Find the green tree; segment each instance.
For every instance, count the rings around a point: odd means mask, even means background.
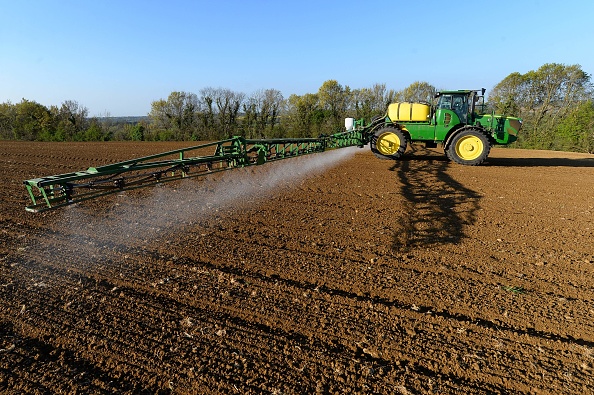
[[[519,145],[526,148],[561,149],[558,145],[561,140],[558,135],[558,125],[566,115],[581,103],[592,98],[593,87],[588,74],[583,71],[579,65],[567,65],[551,63],[541,66],[537,71],[530,71],[525,74],[513,73],[495,86],[489,97],[490,102],[494,104],[497,112],[510,112],[509,115],[518,115],[524,119],[523,131],[519,136]]]
[[[395,101],[410,102],[421,102],[432,103],[436,93],[436,88],[432,85],[426,82],[416,81],[401,91],[397,92],[395,96]]]
[[[137,123],[137,124],[130,128],[128,135],[130,140],[135,141],[143,141],[144,139],[145,128],[143,124],[139,123]]]
[[[48,108],[34,101],[29,101],[23,98],[22,101],[15,105],[15,117],[12,129],[12,138],[18,140],[37,140],[41,134],[42,135],[51,134],[52,118]]]
[[[320,105],[324,111],[328,114],[329,125],[331,132],[343,128],[343,121],[347,114],[351,100],[351,89],[347,86],[344,87],[335,80],[326,80],[319,89],[318,94]]]
[[[514,72],[509,75],[503,80],[495,86],[489,94],[489,104],[494,108],[497,113],[513,116],[522,117],[522,105],[521,101],[525,94],[524,90],[526,86],[526,77],[518,72]]]
[[[370,88],[365,88],[353,90],[352,95],[352,110],[354,113],[354,117],[358,119],[363,118],[368,121],[369,121],[375,117],[384,115],[389,104],[393,101],[395,94],[394,90],[387,91],[385,84],[380,84],[376,83]]]
[[[89,127],[84,132],[83,137],[84,141],[109,141],[110,139],[109,133],[105,131],[103,126],[97,117],[93,117],[89,123]]]
[[[0,139],[14,139],[14,126],[16,119],[16,106],[9,101],[0,104]]]
[[[560,123],[558,127],[558,133],[561,138],[561,149],[571,151],[583,152],[587,153],[594,154],[594,104],[592,100],[583,102],[571,111]]]
[[[88,127],[88,109],[77,102],[73,100],[67,100],[62,103],[60,107],[52,107],[52,111],[55,125],[54,140],[59,141],[63,141],[84,140],[84,132]]]
[[[322,127],[326,119],[325,113],[321,108],[318,95],[309,93],[301,96],[293,94],[288,98],[286,112],[283,118],[287,128],[288,137],[315,137],[322,133]]]

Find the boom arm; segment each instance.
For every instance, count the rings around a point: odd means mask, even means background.
[[[240,137],[194,146],[98,167],[91,167],[84,171],[42,177],[24,181],[32,203],[26,207],[27,211],[38,212],[57,208],[110,194],[189,177],[201,176],[215,172],[253,165],[259,165],[272,161],[324,151],[328,149],[341,148],[352,146],[362,146],[368,143],[368,136],[364,129],[359,127],[351,130],[317,138],[275,139],[250,140]],[[214,148],[214,153],[203,156],[197,154]]]

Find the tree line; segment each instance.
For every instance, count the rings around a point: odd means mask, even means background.
[[[594,91],[590,75],[583,71],[579,65],[565,65],[552,63],[543,65],[537,70],[521,74],[517,72],[512,73],[494,87],[489,96],[489,101],[495,111],[521,117],[523,121],[523,128],[519,136],[518,146],[525,148],[561,150],[594,153]]]
[[[284,97],[280,91],[273,89],[258,90],[250,95],[228,89],[207,87],[197,92],[172,92],[167,98],[153,101],[146,121],[136,123],[116,122],[109,118],[88,117],[88,109],[74,101],[65,101],[60,107],[52,106],[48,108],[38,103],[24,99],[15,105],[9,102],[0,104],[0,139],[54,141],[163,140],[202,141],[217,140],[239,135],[249,138],[314,137],[342,130],[344,117],[365,118],[368,122],[375,117],[384,115],[389,103],[397,101],[411,101],[432,102],[438,89],[427,82],[415,82],[400,91],[391,90],[379,83],[368,88],[354,89],[340,84],[335,80],[328,80],[314,93]],[[584,72],[579,65],[545,64],[537,70],[524,74],[512,73],[494,87],[488,97],[488,110],[523,118],[525,124],[515,147],[594,152],[594,92],[590,75]]]

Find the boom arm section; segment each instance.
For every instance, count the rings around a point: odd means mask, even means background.
[[[356,129],[317,138],[273,139],[250,140],[242,137],[235,137],[225,140],[184,148],[98,167],[91,167],[84,171],[75,172],[32,179],[24,181],[32,204],[26,207],[26,211],[39,212],[57,208],[121,191],[135,189],[188,177],[195,177],[240,167],[263,164],[267,162],[324,151],[330,149],[365,145],[368,141],[365,131],[361,129]],[[214,153],[203,155],[203,153],[214,149]]]

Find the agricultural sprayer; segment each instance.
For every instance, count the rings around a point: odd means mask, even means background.
[[[428,147],[434,147],[441,143],[448,158],[457,163],[465,165],[477,165],[485,161],[493,145],[503,145],[515,141],[522,123],[519,118],[484,113],[484,88],[480,94],[472,90],[446,91],[436,93],[437,104],[403,102],[390,104],[385,115],[366,123],[364,119],[346,118],[345,123],[346,130],[330,135],[316,138],[248,139],[237,137],[157,154],[75,172],[32,179],[24,181],[32,202],[25,210],[36,212],[48,210],[118,192],[190,177],[202,176],[216,172],[320,152],[330,149],[369,145],[372,152],[381,159],[397,159],[401,157],[410,143],[423,143]]]

